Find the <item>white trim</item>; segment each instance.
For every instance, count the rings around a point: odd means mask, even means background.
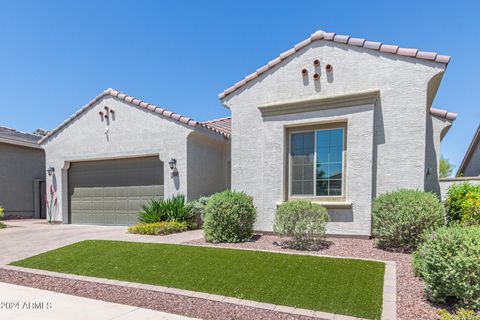
[[[3,143],[15,145],[27,147],[38,149],[44,149],[40,145],[34,142],[21,141],[16,139],[11,139],[3,137],[0,137],[0,143]]]
[[[317,199],[321,202],[321,199],[346,199],[346,164],[346,129],[343,125],[338,127],[328,128],[306,129],[297,131],[293,130],[288,133],[288,172],[288,200],[301,199]],[[341,194],[338,195],[317,196],[316,183],[317,181],[316,176],[317,154],[317,132],[320,131],[336,130],[341,128],[342,132],[342,159],[341,166],[342,164]],[[293,185],[292,174],[293,170],[292,151],[292,135],[300,133],[308,133],[310,132],[314,132],[313,175],[313,194],[292,195]],[[345,205],[347,203],[339,202],[341,204]],[[325,204],[330,202],[324,202]]]
[[[300,100],[294,100],[270,103],[258,106],[258,108],[264,117],[269,116],[306,112],[310,112],[320,110],[345,107],[375,104],[380,96],[380,89],[371,89],[367,90],[320,97],[316,96]]]

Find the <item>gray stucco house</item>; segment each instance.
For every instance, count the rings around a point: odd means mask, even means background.
[[[44,195],[45,183],[45,154],[41,147],[37,143],[42,136],[21,132],[10,128],[0,127],[0,204],[5,210],[5,217],[10,218],[45,217]]]
[[[256,229],[271,231],[277,204],[293,199],[309,199],[327,207],[331,221],[326,228],[328,233],[369,237],[371,233],[371,199],[382,193],[400,188],[409,188],[439,192],[438,165],[440,153],[440,142],[456,117],[453,113],[431,107],[450,58],[436,53],[404,48],[333,33],[318,31],[221,93],[219,97],[224,105],[230,109],[232,118],[231,158],[232,164],[232,189],[243,190],[252,195],[259,212]]]
[[[230,154],[228,118],[201,123],[122,93],[112,89],[107,89],[39,141],[46,153],[46,165],[49,170],[47,178],[47,190],[53,190],[53,201],[57,200],[58,206],[54,213],[54,219],[69,223],[117,225],[129,225],[137,222],[137,213],[141,205],[150,199],[168,197],[177,194],[183,194],[189,199],[195,199],[201,196],[225,190],[230,185],[228,168]]]
[[[457,176],[470,177],[480,177],[480,126],[479,126],[469,146],[461,164],[457,172]]]
[[[56,219],[68,223],[125,224],[134,223],[139,205],[152,197],[167,197],[177,193],[185,194],[189,200],[230,188],[252,194],[258,213],[255,229],[271,232],[276,208],[280,203],[294,199],[307,199],[326,206],[332,220],[327,226],[328,233],[368,237],[371,233],[371,199],[382,193],[400,188],[409,188],[439,192],[438,165],[440,154],[440,142],[456,118],[456,114],[431,107],[450,57],[429,52],[318,31],[221,93],[219,99],[231,112],[232,117],[209,122],[198,122],[109,88],[85,106],[40,141],[46,153],[46,164],[52,174],[47,179],[48,189],[52,185],[60,205]]]

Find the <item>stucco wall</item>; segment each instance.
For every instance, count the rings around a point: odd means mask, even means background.
[[[480,176],[480,143],[478,143],[469,161],[465,167],[463,174],[466,177],[473,177]]]
[[[34,179],[45,180],[45,154],[42,149],[38,149],[8,144],[0,143],[0,206],[4,207],[6,216],[23,216],[30,217],[34,215]]]
[[[194,128],[164,117],[145,109],[141,109],[111,96],[103,98],[54,136],[44,143],[44,147],[46,154],[46,167],[51,166],[55,168],[55,174],[47,178],[47,189],[52,183],[55,187],[60,205],[58,215],[55,219],[66,221],[68,210],[67,183],[69,162],[88,160],[94,160],[124,158],[140,156],[158,155],[160,159],[164,164],[164,193],[166,197],[181,193],[188,197],[187,178],[187,138],[190,133],[198,130],[207,137],[216,141],[224,142],[223,138],[219,135],[201,128]],[[102,121],[98,111],[103,111],[106,105],[115,111],[108,124],[104,118]],[[168,162],[172,158],[176,158],[177,164],[178,176],[171,178]],[[108,135],[105,134],[105,129],[108,125]],[[202,161],[198,157],[191,161]],[[190,191],[198,193],[197,189]]]
[[[451,125],[451,121],[432,116],[428,114],[426,121],[426,138],[425,161],[425,191],[429,191],[440,194],[439,173],[439,163],[441,155],[440,148],[441,138],[445,132]],[[430,174],[426,174],[428,170]]]
[[[275,208],[271,206],[274,197],[277,202],[282,200],[278,187],[274,188],[259,178],[273,174],[284,175],[281,171],[268,172],[262,149],[272,148],[262,143],[272,128],[263,121],[258,106],[264,104],[328,96],[372,89],[380,89],[380,97],[373,115],[373,155],[371,166],[373,196],[392,190],[403,188],[423,189],[425,164],[427,99],[429,81],[444,70],[444,65],[433,62],[387,54],[328,41],[316,41],[222,100],[231,108],[232,116],[232,188],[246,191],[254,197],[259,210],[261,225],[256,226],[264,230],[271,230],[271,215]],[[362,229],[356,228],[353,224],[335,229],[331,223],[330,230],[346,234],[369,234],[370,227],[365,225]],[[352,193],[364,193],[365,187],[361,184],[349,186],[352,191],[351,197],[358,197]],[[313,59],[321,59],[321,68],[314,70]],[[326,63],[333,65],[333,71],[328,74],[325,70]],[[307,78],[303,78],[300,71],[306,67],[309,73]],[[312,77],[315,72],[320,72],[320,81],[314,81]],[[360,204],[353,202],[353,208]],[[350,171],[348,175],[356,175]]]
[[[223,191],[229,187],[227,179],[227,160],[229,157],[229,144],[222,142],[206,138],[198,133],[194,132],[188,136],[187,145],[187,161],[188,165],[187,192],[189,200],[197,199],[202,196],[208,196],[214,193]]]

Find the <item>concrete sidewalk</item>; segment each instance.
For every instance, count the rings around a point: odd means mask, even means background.
[[[0,282],[0,319],[19,320],[42,320],[46,319],[53,320],[153,320],[187,320],[192,318],[147,309],[73,296],[49,291],[15,285]]]

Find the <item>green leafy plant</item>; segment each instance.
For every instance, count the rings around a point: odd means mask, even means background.
[[[471,310],[467,310],[463,308],[461,308],[452,314],[447,311],[448,310],[443,310],[439,311],[440,319],[441,320],[480,320],[480,315]]]
[[[280,235],[293,237],[295,248],[304,249],[308,246],[317,244],[324,238],[326,230],[326,223],[330,220],[326,209],[320,205],[304,200],[296,200],[281,204],[277,209],[275,217],[274,232]]]
[[[466,195],[464,200],[461,205],[462,210],[461,225],[480,225],[480,191],[478,192],[468,192]]]
[[[442,156],[440,160],[439,169],[439,177],[441,178],[445,178],[451,176],[451,174],[455,166],[447,159]]]
[[[167,221],[161,221],[163,222],[147,223],[143,223],[137,224],[128,228],[128,233],[147,235],[164,235],[186,231],[187,229],[187,222]]]
[[[0,219],[1,221],[4,217],[4,208],[0,206]],[[2,229],[6,227],[6,225],[0,221],[0,229]]]
[[[440,303],[447,303],[469,308],[476,309],[480,308],[480,227],[476,226],[463,227],[457,224],[454,224],[448,227],[442,227],[430,234],[426,233],[424,236],[424,241],[413,254],[413,266],[416,274],[423,278],[426,286],[425,291],[428,298],[432,301]]]
[[[450,186],[447,192],[447,198],[445,202],[445,206],[447,214],[448,223],[457,222],[461,222],[464,214],[465,209],[466,211],[475,209],[464,203],[467,201],[467,195],[471,198],[480,197],[480,185],[474,185],[468,182],[464,182],[459,184],[454,184]],[[464,217],[468,220],[471,219],[468,217]],[[471,211],[466,214],[470,215]]]
[[[393,250],[406,251],[410,251],[415,249],[421,240],[422,233],[426,230],[438,228],[444,224],[444,209],[438,197],[432,193],[403,189],[398,191],[386,193],[381,195],[374,200],[372,207],[373,229],[373,233],[376,238],[376,245],[381,248]]]
[[[202,223],[204,221],[205,211],[206,204],[207,204],[210,198],[211,197],[206,197],[204,196],[192,202],[193,209],[193,215],[199,219]]]
[[[247,241],[253,236],[253,227],[256,217],[256,210],[253,204],[253,198],[244,193],[227,190],[223,192],[212,195],[205,208],[204,233],[205,239],[210,242],[242,242]]]
[[[150,200],[147,204],[142,206],[142,210],[138,214],[139,221],[142,223],[151,223],[163,221],[175,221],[182,222],[191,220],[193,216],[193,208],[192,204],[185,201],[184,195],[178,195],[171,198],[162,200]]]

